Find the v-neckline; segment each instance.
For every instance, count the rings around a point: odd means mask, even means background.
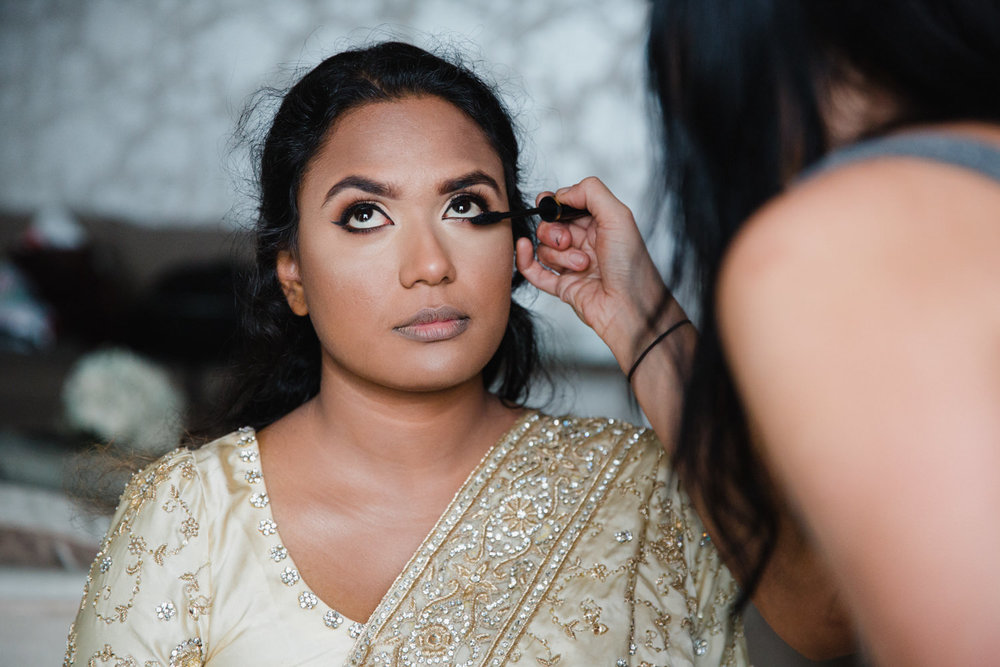
[[[537,410],[526,410],[485,453],[460,486],[432,527],[403,567],[366,621],[360,621],[347,617],[316,595],[301,574],[292,555],[287,548],[272,513],[255,430],[251,427],[242,427],[238,432],[237,448],[242,466],[237,466],[237,480],[248,486],[251,506],[257,510],[253,518],[259,520],[254,529],[268,544],[268,550],[254,551],[271,564],[265,563],[266,568],[273,568],[282,583],[291,589],[289,596],[299,589],[298,606],[302,609],[321,613],[324,624],[333,631],[346,624],[353,641],[358,639],[372,620],[378,618],[385,619],[398,601],[398,591],[407,585],[408,576],[421,567],[420,562],[433,551],[436,540],[463,497],[468,497],[473,488],[485,484],[487,477],[481,474],[499,450],[508,450],[541,415]]]

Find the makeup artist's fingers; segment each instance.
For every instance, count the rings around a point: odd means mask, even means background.
[[[579,272],[585,271],[591,264],[590,256],[586,252],[573,248],[566,250],[559,250],[540,244],[535,251],[540,262],[551,269],[560,272],[570,271]]]
[[[582,216],[571,221],[565,222],[556,222],[540,221],[535,233],[542,244],[558,249],[563,250],[572,245],[578,247],[585,242],[586,238],[585,230],[590,220],[589,216]],[[555,193],[548,191],[543,191],[536,196],[536,206],[547,197],[555,197]]]
[[[541,245],[558,250],[565,250],[572,244],[571,231],[567,223],[550,222],[541,221],[536,230],[536,235]]]
[[[622,364],[630,364],[634,354],[632,347],[637,333],[649,327],[650,322],[667,312],[674,302],[648,251],[631,211],[598,178],[590,177],[572,186],[559,189],[553,196],[562,204],[585,210],[590,214],[565,223],[550,233],[569,232],[572,241],[567,249],[560,249],[565,242],[563,238],[553,239],[559,243],[540,244],[537,250],[538,261],[562,273],[556,283],[560,298],[570,304],[585,323],[589,324],[608,345]],[[586,270],[576,270],[570,258],[576,250],[585,253],[589,260]]]
[[[541,191],[536,195],[535,204],[536,208],[543,199],[550,196],[554,197],[555,193],[551,191]]]
[[[517,239],[515,259],[518,270],[525,278],[530,283],[540,290],[552,295],[558,296],[559,275],[548,269],[540,263],[536,257],[530,240],[523,238]]]
[[[626,219],[634,225],[634,220],[630,209],[614,195],[600,179],[590,176],[572,186],[560,188],[553,195],[560,203],[586,210],[590,213],[594,222],[606,224],[610,222]]]

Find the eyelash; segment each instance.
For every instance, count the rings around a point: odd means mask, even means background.
[[[357,233],[364,234],[376,231],[382,227],[358,228],[352,227],[346,223],[359,209],[369,208],[377,211],[388,220],[392,220],[378,204],[377,202],[368,200],[361,200],[352,203],[344,209],[339,219],[331,221],[336,225],[349,233]],[[491,211],[485,197],[473,192],[458,192],[448,202],[446,210],[450,208],[460,201],[468,201],[478,206],[485,213]],[[445,216],[445,219],[456,220],[461,220],[466,218]]]
[[[483,214],[491,210],[485,198],[478,194],[473,192],[458,192],[448,201],[448,208],[452,207],[459,201],[466,201],[476,205],[480,208]],[[449,219],[466,219],[461,217],[449,217]]]
[[[372,232],[378,230],[381,226],[366,228],[361,228],[351,227],[347,222],[355,213],[361,209],[373,209],[390,221],[392,220],[376,202],[367,200],[362,200],[351,203],[344,209],[339,219],[331,221],[336,225],[349,233],[359,233],[363,234]]]

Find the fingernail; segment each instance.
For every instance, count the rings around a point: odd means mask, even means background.
[[[555,232],[553,236],[553,238],[554,242],[557,246],[561,244],[562,236],[561,232]]]

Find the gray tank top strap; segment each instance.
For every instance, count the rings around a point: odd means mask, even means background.
[[[984,142],[939,132],[911,132],[862,141],[837,150],[825,156],[802,172],[799,180],[804,180],[825,171],[851,163],[887,156],[922,158],[966,168],[975,171],[1000,182],[1000,148]]]

